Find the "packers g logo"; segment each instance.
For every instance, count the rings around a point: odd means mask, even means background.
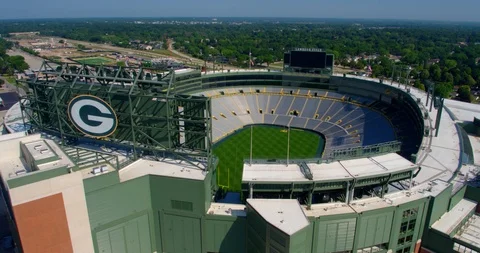
[[[89,95],[80,95],[71,100],[68,105],[68,113],[70,120],[79,131],[89,136],[101,138],[102,137],[106,137],[114,133],[117,127],[118,123],[116,115],[111,106],[103,100],[97,97]]]

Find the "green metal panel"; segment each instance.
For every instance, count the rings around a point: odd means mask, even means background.
[[[451,184],[449,187],[448,187],[443,191],[435,197],[431,199],[429,207],[429,214],[427,218],[428,222],[427,223],[427,229],[435,222],[445,213],[447,212],[449,205],[452,188]]]
[[[478,203],[480,203],[480,188],[475,187],[471,186],[468,185],[465,193],[464,198],[466,198],[474,201]]]
[[[150,233],[148,215],[146,214],[141,216],[96,233],[96,241],[98,248],[98,252],[105,253],[148,253],[152,252],[150,238]]]
[[[290,237],[279,230],[273,226],[269,224],[267,224],[267,237],[266,244],[268,249],[270,249],[270,252],[287,253],[289,252],[289,249]]]
[[[152,175],[149,178],[149,183],[151,191],[151,197],[150,201],[152,206],[153,212],[158,215],[154,215],[154,224],[160,224],[162,223],[159,212],[166,211],[173,213],[180,212],[184,212],[194,216],[200,217],[205,215],[207,207],[206,205],[205,188],[205,181],[193,180],[177,178],[156,176]],[[154,226],[156,246],[157,250],[163,247],[161,235],[160,226]]]
[[[86,194],[86,199],[91,227],[94,229],[98,227],[124,218],[142,211],[147,211],[151,210],[150,184],[148,176],[143,177],[131,180],[106,188]]]
[[[83,180],[85,193],[89,193],[95,191],[112,186],[119,183],[119,180],[118,171],[113,171],[108,173],[100,175],[99,175],[89,178]]]
[[[246,225],[247,231],[247,252],[266,252],[266,238],[267,234],[266,231],[266,227],[267,223],[259,214],[255,212],[255,210],[247,206],[247,227]]]
[[[360,216],[358,220],[359,224],[356,233],[357,247],[358,249],[389,242],[389,238],[392,227],[393,214],[393,210],[383,209],[379,211],[371,213],[367,212]]]
[[[69,169],[66,166],[58,168],[49,170],[43,170],[31,172],[27,174],[13,178],[7,181],[9,188],[14,188],[26,185],[45,180],[60,176],[65,175],[69,173]]]
[[[347,219],[341,219],[337,220],[325,221],[320,220],[318,223],[318,228],[316,232],[316,238],[317,244],[316,253],[331,252],[352,250],[355,232],[356,222],[356,218],[351,218]]]
[[[245,253],[246,225],[246,217],[224,217],[216,215],[207,215],[205,221],[205,236],[202,241],[205,243],[207,253],[208,252],[242,253]]]
[[[200,219],[176,215],[166,214],[164,216],[164,223],[161,225],[165,228],[163,229],[164,245],[164,252],[175,253],[201,253],[202,251],[201,232]]]
[[[456,192],[455,191],[451,197],[451,198],[448,210],[449,211],[464,198],[464,197],[466,190],[466,188],[468,187],[464,186]]]
[[[311,250],[309,246],[310,242],[311,234],[311,227],[307,227],[303,229],[290,236],[289,252],[292,253],[307,253],[311,252]]]
[[[191,214],[204,215],[207,209],[205,201],[205,181],[166,177],[164,177],[151,175],[150,177],[152,210],[185,211],[189,211],[181,208],[181,206],[187,206],[191,205]],[[184,204],[180,206],[172,205],[174,203],[182,202]]]
[[[426,247],[426,248],[435,252],[453,252],[453,248],[454,242],[452,239],[445,235],[437,232],[433,230],[430,230],[428,234],[428,241],[426,237],[422,239],[422,246]]]

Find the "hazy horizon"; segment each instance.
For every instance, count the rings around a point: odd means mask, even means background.
[[[207,0],[200,2],[192,0],[174,1],[164,1],[146,0],[136,1],[116,0],[96,1],[90,0],[66,2],[67,1],[49,0],[40,1],[30,0],[21,0],[17,1],[8,1],[2,4],[3,13],[0,19],[4,20],[15,19],[45,19],[68,18],[199,18],[217,17],[222,18],[295,18],[336,19],[400,20],[413,21],[479,22],[480,16],[476,13],[480,6],[480,0],[460,0],[456,1],[436,0],[427,0],[417,1],[413,0],[395,1],[367,0],[362,1],[352,0],[323,1],[303,0],[292,1],[284,0],[267,0],[260,2],[252,0],[237,1],[227,0]]]

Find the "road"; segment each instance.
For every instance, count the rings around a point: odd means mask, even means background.
[[[19,49],[11,49],[13,50],[8,50],[7,53],[8,55],[13,56],[17,55],[22,56],[25,58],[25,62],[29,65],[30,69],[35,70],[33,71],[38,71],[42,65],[44,59],[40,57],[32,55],[23,51]],[[52,64],[54,63],[50,64],[53,67],[57,66],[57,64]]]

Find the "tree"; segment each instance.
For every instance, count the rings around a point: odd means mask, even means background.
[[[437,83],[435,87],[435,92],[434,92],[436,96],[439,96],[445,98],[449,98],[450,96],[450,94],[453,90],[453,85],[448,83]]]
[[[459,97],[462,101],[471,102],[471,91],[470,87],[466,85],[461,85],[463,86],[460,86],[457,92],[458,92]]]
[[[449,70],[454,68],[457,67],[457,61],[453,60],[445,60],[445,67],[449,69]]]
[[[477,82],[475,80],[471,75],[467,75],[466,81],[466,85],[470,86],[474,86]]]
[[[414,84],[414,88],[415,87],[421,90],[425,91],[425,87],[423,83],[421,83],[421,81],[417,79]]]
[[[433,65],[432,65],[430,69],[430,73],[433,74],[432,78],[436,81],[441,81],[442,73],[441,69],[440,68],[437,64]]]
[[[77,44],[77,49],[80,50],[84,50],[87,48],[82,44]]]
[[[268,68],[272,62],[273,63],[274,62],[273,57],[270,53],[268,56],[267,54],[264,58],[264,61],[267,65]]]
[[[19,56],[17,55],[15,56],[9,56],[7,59],[7,60],[10,64],[12,68],[21,72],[22,72],[28,69],[29,67],[29,65],[25,62],[25,58],[23,56]]]
[[[118,61],[117,64],[118,67],[125,67],[126,65],[125,61]]]
[[[422,70],[420,75],[421,79],[425,80],[429,78],[430,76],[430,74],[428,70],[426,69],[424,69]]]

